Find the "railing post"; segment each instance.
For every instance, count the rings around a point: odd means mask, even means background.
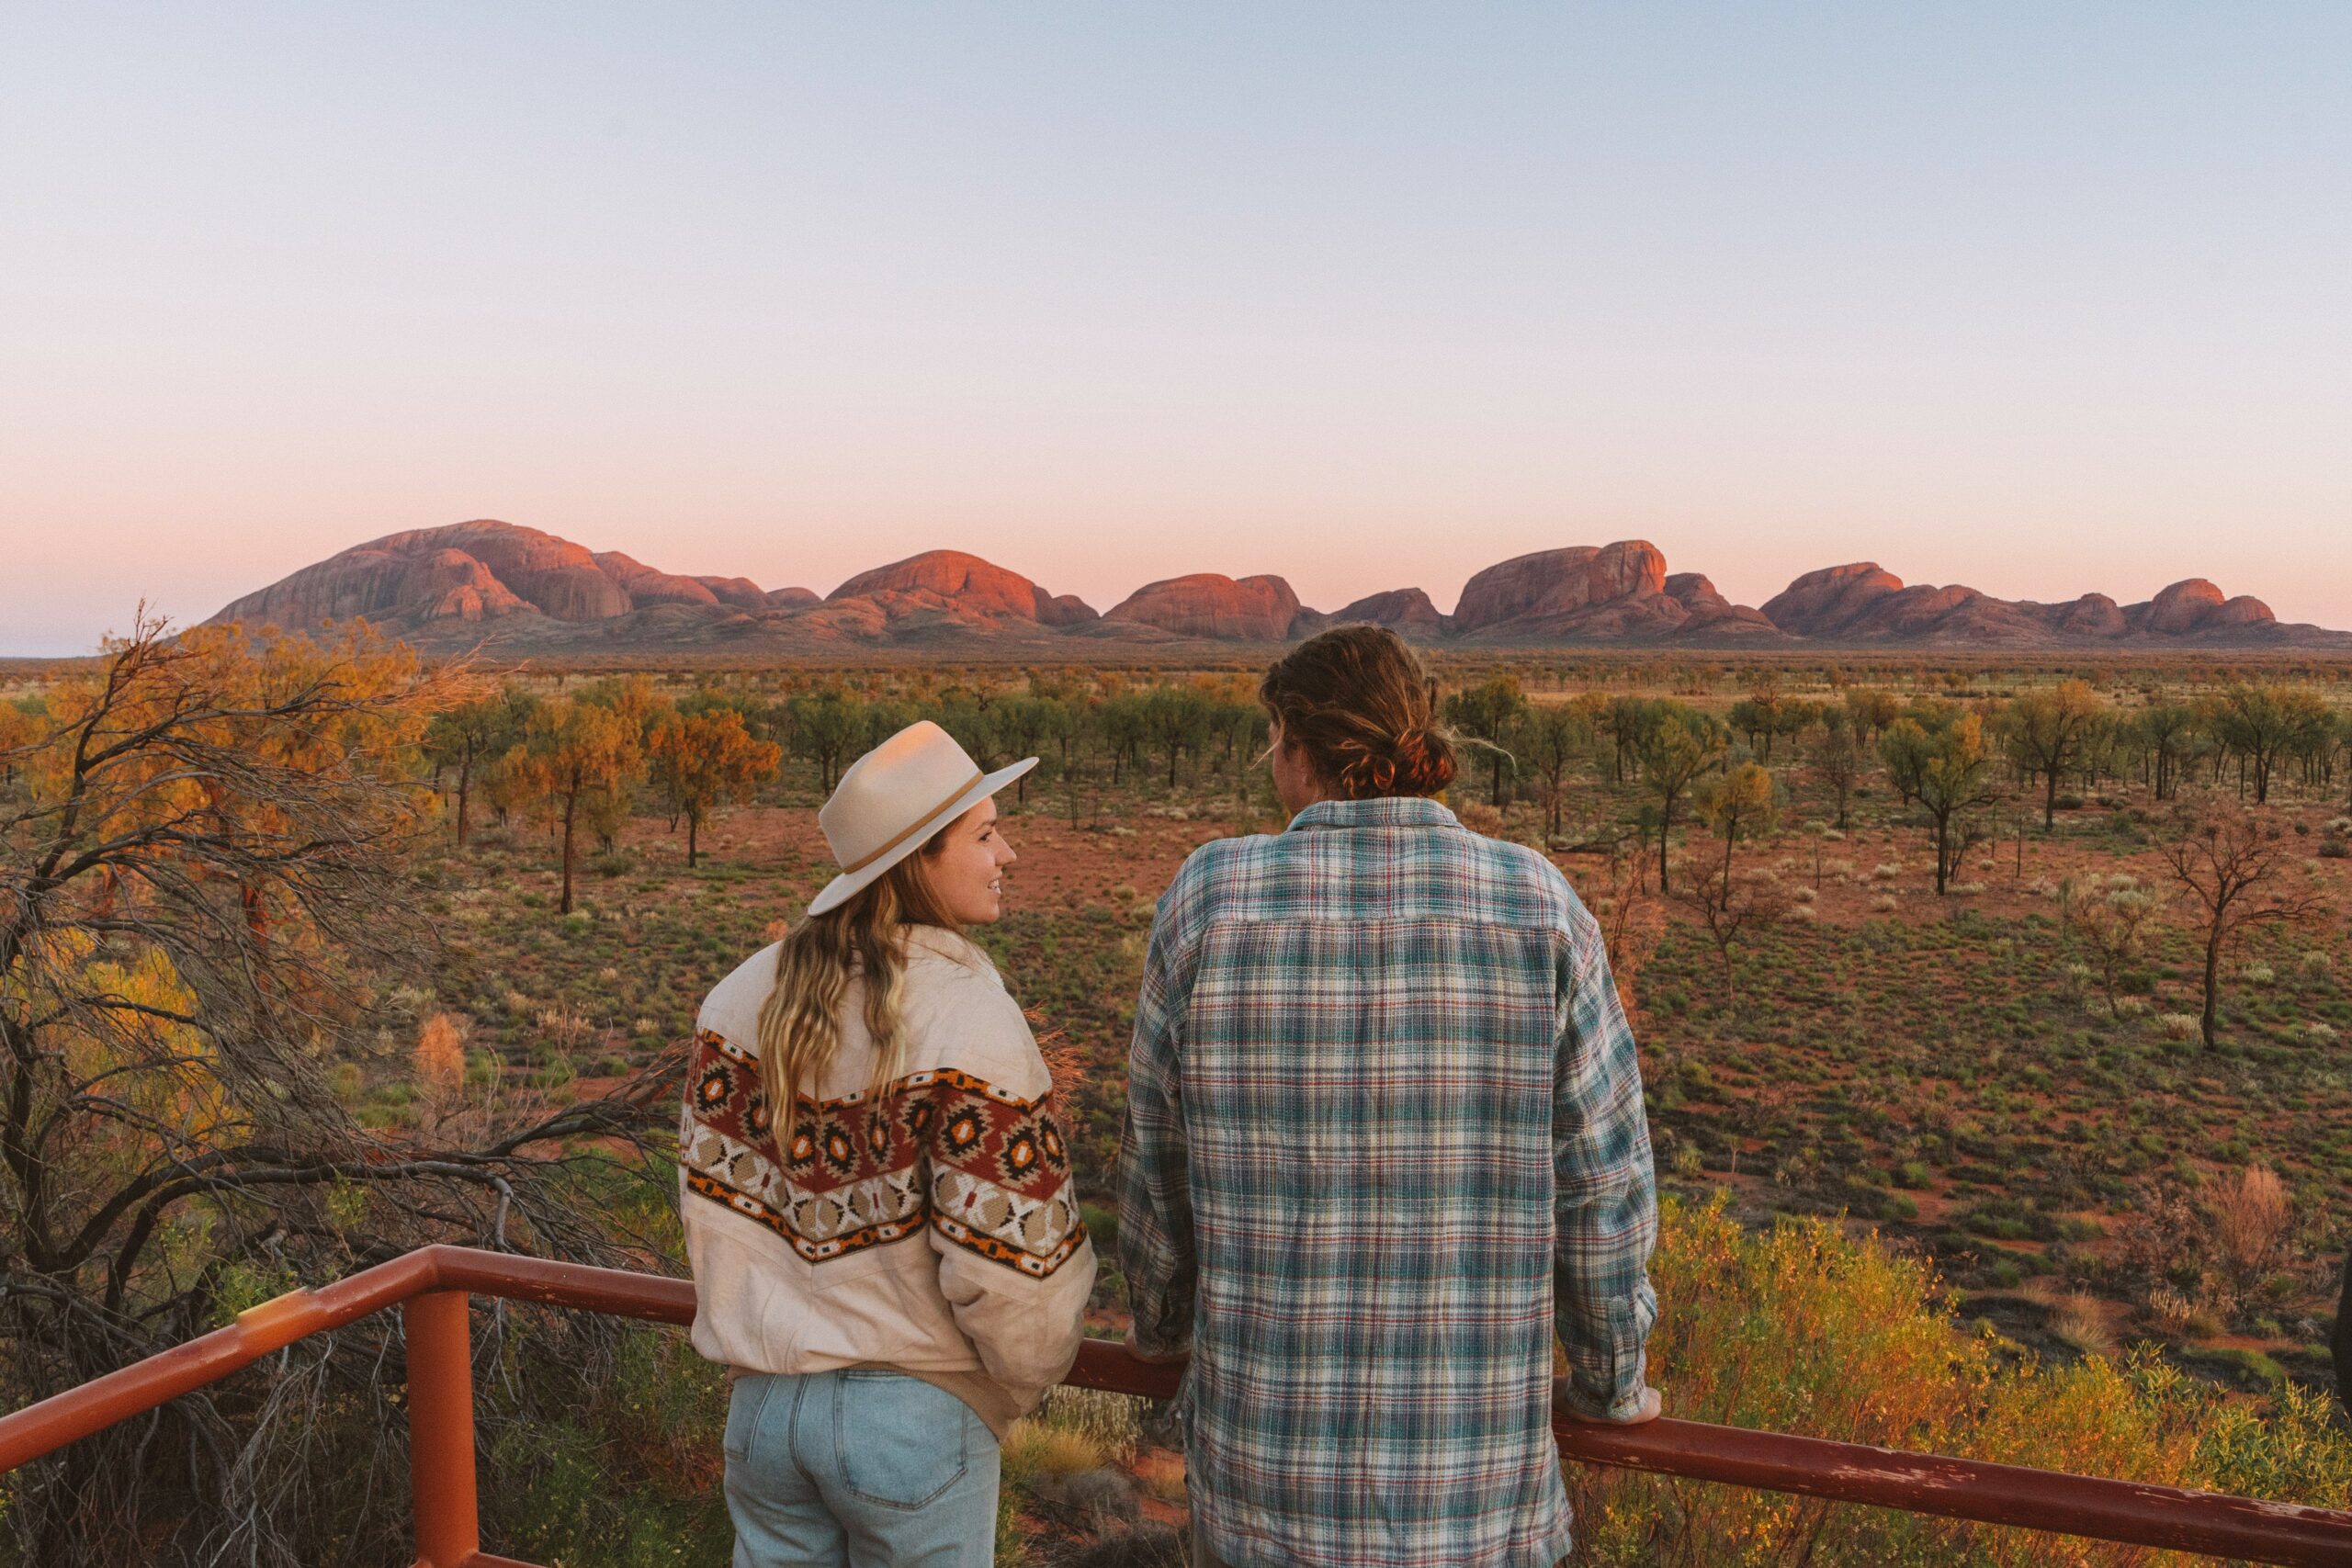
[[[462,1291],[437,1291],[416,1296],[404,1304],[414,1533],[419,1568],[459,1568],[480,1551],[469,1333],[469,1296]]]

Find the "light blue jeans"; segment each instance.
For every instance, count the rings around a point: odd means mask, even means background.
[[[725,1495],[737,1536],[732,1568],[992,1568],[1000,1476],[1000,1450],[994,1435],[960,1398],[918,1379],[878,1369],[854,1369],[799,1375],[751,1374],[733,1382],[725,1440]]]

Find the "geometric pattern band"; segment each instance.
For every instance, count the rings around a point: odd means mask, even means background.
[[[823,1263],[933,1231],[957,1247],[1036,1279],[1051,1277],[1085,1237],[1071,1189],[1067,1143],[1047,1092],[1029,1101],[953,1068],[907,1074],[873,1094],[862,1091],[827,1101],[798,1095],[787,1127],[776,1126],[761,1084],[757,1057],[714,1031],[696,1034],[680,1129],[680,1154],[689,1190],[768,1227],[810,1263]]]

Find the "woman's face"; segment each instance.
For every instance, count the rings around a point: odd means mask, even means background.
[[[947,829],[940,850],[924,857],[922,871],[945,913],[960,925],[994,923],[1002,914],[1001,871],[1018,858],[1000,831],[993,798],[983,800],[960,816]]]

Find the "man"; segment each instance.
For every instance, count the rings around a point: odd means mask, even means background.
[[[1469,833],[1434,799],[1454,771],[1419,661],[1393,633],[1350,626],[1308,641],[1272,668],[1262,684],[1277,789],[1295,818],[1286,832],[1209,843],[1189,858],[1158,908],[1132,1043],[1120,1236],[1139,1355],[1190,1359],[1183,1393],[1196,1561],[1241,1568],[1537,1567],[1568,1551],[1569,1515],[1549,1425],[1554,1404],[1584,1419],[1635,1423],[1657,1416],[1659,1396],[1645,1383],[1645,1345],[1657,1307],[1645,1269],[1657,1231],[1652,1164],[1635,1055],[1596,924],[1553,866],[1534,852]],[[1571,1371],[1554,1388],[1555,1328]]]

